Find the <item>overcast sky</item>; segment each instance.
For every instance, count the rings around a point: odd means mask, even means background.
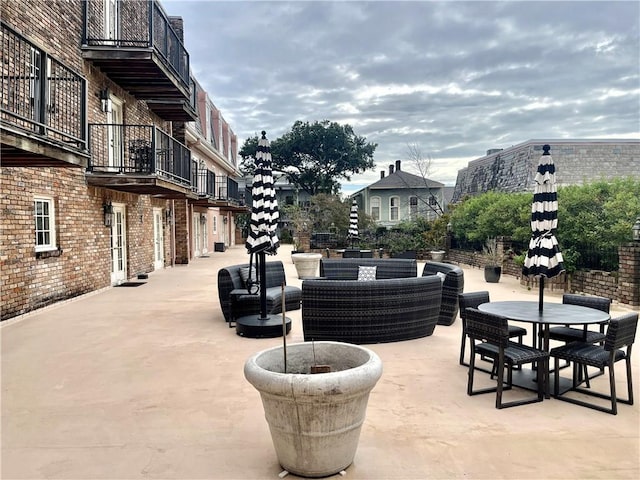
[[[184,18],[185,40],[193,73],[238,137],[239,144],[264,129],[272,141],[287,132],[296,120],[313,121],[326,119],[353,126],[355,133],[378,145],[375,154],[376,168],[343,184],[342,193],[349,193],[377,180],[397,158],[403,160],[403,170],[412,171],[407,145],[417,145],[425,157],[432,157],[430,179],[454,186],[458,170],[493,148],[505,148],[532,139],[640,138],[640,1],[501,2],[459,1],[323,1],[274,2],[162,0],[166,13]]]

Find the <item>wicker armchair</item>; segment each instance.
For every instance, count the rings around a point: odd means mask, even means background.
[[[422,276],[438,275],[436,273],[442,273],[446,274],[443,285],[443,292],[441,305],[441,309],[438,322],[439,325],[449,326],[453,324],[458,314],[459,305],[458,300],[458,295],[464,291],[464,273],[462,269],[451,264],[437,262],[427,261],[422,272]]]
[[[249,263],[225,267],[218,271],[218,292],[221,308],[225,319],[231,327],[236,318],[260,312],[260,297],[259,292],[249,292],[240,275],[240,268],[249,268]],[[298,310],[301,306],[301,291],[298,287],[286,285],[286,278],[282,261],[265,262],[266,274],[267,314],[282,313],[282,284],[285,284],[285,303],[286,311]]]
[[[574,342],[552,349],[550,353],[554,360],[554,366],[556,373],[554,384],[554,394],[557,399],[583,406],[615,415],[617,414],[617,402],[633,405],[633,393],[631,363],[631,349],[635,339],[639,313],[628,313],[617,318],[610,320],[603,346],[580,342]],[[558,371],[560,358],[577,365],[609,369],[609,387],[610,391],[608,395],[579,387],[580,378],[577,374],[580,369],[574,367],[571,391],[606,399],[611,401],[611,409],[575,398],[559,394],[559,376]],[[626,360],[627,391],[627,399],[618,398],[616,392],[614,364],[622,360]],[[621,349],[626,346],[626,351]]]
[[[472,395],[492,392],[496,392],[496,399],[495,406],[499,409],[543,401],[545,392],[548,392],[549,352],[509,341],[508,322],[506,318],[468,307],[465,311],[467,318],[467,332],[470,338],[471,354],[468,373],[467,394]],[[537,396],[533,398],[528,398],[506,402],[502,401],[504,386],[504,366],[508,367],[507,389],[512,389],[512,368],[528,363],[537,363]],[[497,369],[497,386],[473,391],[473,385],[475,366],[475,358],[477,354],[493,358]]]

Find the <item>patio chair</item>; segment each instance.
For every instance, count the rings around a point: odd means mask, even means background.
[[[554,395],[557,399],[583,406],[615,415],[617,414],[617,402],[633,405],[633,394],[631,364],[631,352],[636,334],[639,313],[628,313],[617,318],[610,320],[603,345],[597,345],[581,342],[574,342],[552,349],[550,354],[554,359],[556,374],[554,384]],[[609,369],[609,395],[580,387],[580,379],[576,376],[578,369],[573,368],[572,387],[568,392],[574,391],[591,396],[611,400],[611,409],[602,406],[560,394],[559,386],[558,364],[560,359],[579,365]],[[626,371],[628,395],[627,399],[618,398],[616,392],[614,364],[622,360],[626,360]],[[626,351],[621,349],[626,346]]]
[[[471,340],[471,354],[468,373],[467,394],[472,395],[496,392],[496,398],[495,407],[499,409],[539,402],[543,401],[545,393],[548,389],[548,369],[549,353],[532,347],[510,341],[507,318],[478,310],[473,308],[467,308],[465,312],[467,317],[466,322],[467,332]],[[537,363],[537,396],[508,402],[502,402],[503,391],[512,389],[512,368],[528,363]],[[495,365],[497,365],[497,386],[474,391],[473,386],[475,367],[475,358],[477,354],[494,358]],[[504,386],[504,366],[508,366],[508,374],[507,387]]]
[[[605,337],[605,324],[600,324],[600,331],[589,330],[586,325],[582,328],[574,328],[567,326],[550,327],[549,331],[549,339],[566,343],[577,341],[589,343],[598,343],[604,341]],[[593,296],[588,296],[573,294],[564,294],[562,303],[583,306],[600,310],[609,313],[611,302],[609,298]]]
[[[466,314],[465,309],[470,307],[473,308],[477,308],[480,304],[490,302],[489,291],[477,291],[477,292],[458,293],[458,297],[460,316],[462,323],[462,331],[459,364],[465,366],[470,365],[464,360],[466,345],[466,339],[467,335],[466,330]],[[510,338],[518,338],[518,343],[523,344],[523,337],[527,334],[527,330],[525,328],[517,326],[509,325],[508,329]]]

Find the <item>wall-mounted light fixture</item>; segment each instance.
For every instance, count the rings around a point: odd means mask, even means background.
[[[170,223],[172,219],[172,213],[171,209],[166,209],[165,212],[165,217],[166,223]]]
[[[111,201],[109,200],[110,201],[105,201],[103,204],[103,210],[104,226],[109,227],[111,227],[113,223],[113,219],[114,215],[113,208]]]
[[[112,110],[112,102],[110,96],[110,92],[107,86],[105,88],[100,90],[99,93],[99,97],[101,101],[101,107],[102,111],[106,113],[110,113]]]
[[[228,219],[225,215],[225,217],[223,217],[223,223],[226,224],[228,223]]]
[[[638,217],[632,228],[632,237],[634,241],[640,242],[640,217]]]
[[[206,216],[205,214],[201,214],[200,217],[200,223],[204,225],[206,222]]]

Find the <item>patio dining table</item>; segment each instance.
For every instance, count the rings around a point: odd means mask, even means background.
[[[591,324],[600,324],[608,322],[610,318],[609,314],[600,310],[577,305],[558,303],[543,303],[543,310],[539,310],[539,301],[497,301],[480,304],[478,308],[481,311],[503,316],[510,320],[529,323],[534,325],[532,346],[540,349],[549,352],[549,325],[585,326]],[[513,383],[523,388],[537,390],[534,371],[523,369],[513,372]],[[571,381],[561,378],[560,390],[562,394],[571,388]],[[537,334],[538,327],[540,328],[541,336]],[[546,392],[546,398],[549,398],[549,392]],[[554,372],[557,376],[560,372]]]

